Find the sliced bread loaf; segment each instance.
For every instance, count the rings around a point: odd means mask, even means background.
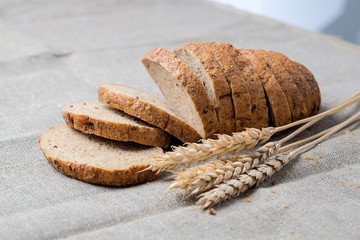
[[[191,69],[191,70],[200,80],[205,88],[210,99],[212,105],[215,109],[219,122],[219,133],[225,133],[230,134],[236,130],[235,123],[235,119],[234,106],[232,101],[230,85],[220,67],[213,56],[211,55],[208,43],[189,42],[174,50],[175,55]]]
[[[268,101],[268,106],[270,109],[270,116],[273,126],[279,126],[287,124],[291,122],[291,113],[289,105],[286,97],[279,84],[271,72],[265,61],[262,57],[255,55],[253,50],[245,49],[241,49],[242,56],[246,57],[250,61],[259,77],[266,94]]]
[[[271,72],[279,84],[287,99],[291,111],[292,121],[296,121],[304,118],[307,112],[302,95],[299,91],[293,79],[290,75],[286,69],[278,56],[274,55],[267,51],[261,49],[255,50],[255,54],[263,58],[269,68],[270,68]]]
[[[239,68],[236,64],[230,53],[236,50],[231,44],[217,44],[214,42],[209,44],[209,48],[211,53],[221,68],[230,86],[231,94],[234,107],[235,115],[236,126],[236,131],[241,131],[245,127],[247,122],[247,126],[251,126],[250,121],[252,117],[251,108],[251,97],[249,91],[247,82]]]
[[[195,142],[204,137],[203,133],[198,132],[195,128],[197,127],[199,131],[203,128],[195,124],[197,123],[190,118],[187,118],[181,114],[181,108],[178,112],[166,101],[141,91],[124,85],[112,83],[105,84],[101,84],[98,89],[98,98],[100,102],[117,109],[121,110],[130,115],[138,118],[162,129],[184,142]]]
[[[92,134],[106,138],[121,141],[131,141],[146,145],[165,147],[169,146],[171,137],[168,133],[161,129],[150,125],[127,114],[119,110],[111,108],[98,102],[84,102],[80,103],[76,103],[67,105],[62,108],[62,113],[65,121],[68,126],[76,129],[88,134]]]
[[[147,168],[154,157],[162,153],[161,148],[145,146],[134,143],[126,143],[109,140],[92,135],[87,135],[64,125],[59,125],[48,130],[41,134],[39,138],[40,147],[48,161],[60,172],[68,176],[90,183],[117,186],[123,186],[141,183],[156,179],[156,173],[150,170],[140,171]]]
[[[174,108],[183,116],[187,123],[194,127],[201,136],[206,138],[210,137],[219,132],[219,123],[214,108],[211,104],[209,97],[204,86],[192,71],[180,60],[172,53],[163,48],[155,48],[147,53],[142,60],[142,62],[146,69],[157,84],[165,97]]]

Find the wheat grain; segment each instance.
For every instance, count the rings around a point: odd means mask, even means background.
[[[173,147],[173,151],[170,151],[154,158],[149,168],[144,170],[151,169],[159,173],[166,170],[170,170],[182,165],[188,164],[189,166],[195,162],[202,162],[214,156],[218,156],[219,158],[231,152],[239,152],[247,148],[248,149],[253,147],[259,143],[259,142],[264,143],[274,134],[298,125],[328,116],[341,110],[344,108],[353,104],[360,100],[360,91],[337,106],[329,110],[317,115],[283,126],[275,128],[271,127],[261,129],[249,128],[242,132],[233,133],[232,136],[224,134],[222,135],[218,135],[218,139],[204,139],[197,143],[188,143],[184,146],[177,147]]]
[[[249,155],[238,156],[234,156],[223,160],[214,161],[207,164],[194,167],[185,172],[181,172],[179,176],[175,179],[173,184],[168,188],[181,188],[187,191],[191,191],[191,195],[200,193],[207,190],[224,181],[234,178],[250,169],[256,165],[262,162],[270,156],[274,154],[281,145],[279,141],[275,142],[270,142],[259,148],[254,152]]]
[[[173,169],[181,165],[187,164],[191,165],[195,162],[202,162],[214,156],[218,156],[219,158],[231,152],[235,153],[247,149],[252,148],[260,142],[265,142],[277,131],[272,126],[261,130],[253,128],[249,128],[242,132],[234,133],[230,136],[225,134],[218,135],[218,139],[204,139],[199,143],[188,143],[186,146],[174,147],[172,151],[159,156],[154,159],[150,167],[154,171],[161,172],[161,171]]]
[[[268,143],[259,148],[250,155],[236,156],[230,158],[226,158],[221,161],[215,161],[188,169],[186,172],[182,171],[179,172],[179,176],[175,179],[173,184],[169,187],[170,189],[177,188],[181,188],[191,192],[190,195],[197,194],[207,190],[224,181],[234,178],[250,169],[257,164],[261,163],[269,157],[276,153],[282,144],[291,139],[321,119],[321,118],[311,121],[279,141]]]
[[[238,176],[236,179],[231,179],[223,183],[218,185],[213,189],[198,196],[200,198],[196,203],[197,207],[203,209],[211,207],[238,195],[254,185],[258,185],[266,179],[270,177],[277,171],[278,171],[290,161],[289,155],[280,154],[275,156],[275,158],[267,160],[264,164],[259,164],[247,172]]]
[[[359,112],[344,122],[340,124],[335,128],[316,140],[309,143],[293,151],[286,155],[284,154],[278,154],[272,159],[267,159],[263,164],[259,164],[245,173],[240,175],[235,179],[231,179],[223,183],[218,185],[210,191],[203,193],[199,196],[199,200],[195,203],[200,209],[204,209],[218,204],[230,198],[238,196],[249,188],[255,185],[258,185],[278,171],[287,164],[293,159],[300,153],[316,145],[334,133],[353,122],[358,121],[360,116],[360,112]]]

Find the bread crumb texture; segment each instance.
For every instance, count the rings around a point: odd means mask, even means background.
[[[60,172],[70,177],[78,179],[87,182],[96,184],[116,186],[124,186],[138,184],[156,179],[156,174],[150,170],[141,171],[148,167],[153,157],[162,153],[161,148],[144,146],[134,143],[127,143],[114,141],[105,139],[91,135],[87,135],[63,125],[59,125],[48,130],[41,134],[39,138],[40,147],[48,161],[52,165]],[[53,140],[49,143],[47,139]]]

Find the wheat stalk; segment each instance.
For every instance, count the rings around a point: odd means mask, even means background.
[[[155,157],[151,165],[151,169],[154,171],[161,172],[165,170],[173,169],[181,165],[187,164],[191,165],[195,162],[202,162],[214,156],[218,156],[219,158],[231,152],[235,153],[247,149],[252,148],[260,142],[265,142],[277,131],[272,126],[261,130],[253,128],[249,128],[244,131],[234,133],[230,136],[225,134],[218,135],[218,139],[204,139],[199,143],[188,143],[186,146],[174,147],[173,150],[157,157]]]
[[[186,171],[180,171],[179,176],[175,179],[173,184],[168,189],[181,188],[186,190],[184,191],[191,191],[190,195],[198,194],[212,188],[216,185],[236,177],[252,168],[256,165],[261,163],[268,158],[277,152],[280,146],[300,133],[323,118],[318,118],[306,124],[281,140],[280,141],[270,142],[259,148],[249,155],[235,156],[212,162],[191,168]]]
[[[273,159],[266,160],[263,164],[259,164],[255,166],[250,170],[243,174],[241,174],[235,179],[231,179],[223,183],[218,185],[210,191],[203,193],[199,195],[199,199],[196,203],[197,207],[203,209],[211,207],[229,199],[237,196],[251,187],[255,185],[258,185],[270,177],[278,171],[292,160],[299,154],[304,151],[311,148],[327,138],[328,137],[346,126],[360,119],[360,112],[359,112],[344,122],[340,124],[324,135],[316,140],[309,143],[293,151],[288,154],[280,154],[276,155]]]
[[[174,183],[168,189],[181,188],[187,191],[191,191],[190,195],[198,194],[212,188],[216,185],[236,177],[252,168],[256,165],[262,162],[270,156],[274,154],[281,145],[280,141],[268,143],[258,149],[250,155],[235,156],[233,157],[215,161],[202,165],[191,168],[184,172],[180,172],[178,177],[174,181]]]
[[[251,128],[246,129],[245,131],[233,133],[231,136],[226,134],[218,135],[218,139],[203,139],[198,143],[187,143],[185,146],[175,147],[172,150],[154,158],[149,168],[145,169],[151,169],[159,173],[166,170],[170,170],[182,165],[188,164],[189,166],[195,162],[202,162],[214,156],[221,157],[231,152],[235,153],[253,147],[259,143],[265,143],[272,135],[276,133],[304,123],[319,119],[337,112],[346,107],[351,105],[360,100],[360,92],[357,92],[356,94],[337,106],[329,110],[314,116],[283,126],[274,128],[274,127],[263,128],[262,130]]]

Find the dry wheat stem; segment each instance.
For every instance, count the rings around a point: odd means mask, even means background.
[[[302,119],[298,121],[282,126],[276,128],[277,132],[285,130],[304,123],[320,118],[322,118],[333,114],[357,102],[360,100],[360,91],[359,91],[352,96],[335,107],[326,111],[308,118]]]
[[[339,126],[339,124],[337,125],[332,127],[321,132],[304,139],[287,145],[280,148],[279,148],[278,152],[282,152],[295,147],[301,145],[318,138],[322,136],[338,126]],[[359,118],[356,120],[360,120],[360,116]]]
[[[199,195],[199,199],[196,203],[197,207],[201,209],[205,209],[221,203],[226,200],[239,195],[246,190],[254,185],[258,185],[270,177],[293,159],[300,153],[309,149],[321,142],[331,135],[348,125],[354,122],[359,120],[360,112],[359,112],[344,122],[340,124],[327,133],[321,137],[293,151],[288,154],[277,154],[274,158],[266,160],[263,164],[259,164],[255,166],[250,170],[245,173],[240,175],[235,179],[231,179],[223,183],[218,185],[211,190],[206,192]]]
[[[218,135],[218,139],[203,139],[198,143],[188,143],[184,146],[177,147],[173,147],[173,151],[167,152],[159,156],[155,157],[148,169],[152,169],[153,171],[160,172],[173,169],[181,165],[189,164],[190,165],[195,162],[202,162],[214,156],[218,156],[219,158],[231,152],[235,153],[253,147],[259,143],[264,143],[274,134],[300,124],[319,119],[334,113],[360,100],[360,92],[359,92],[336,107],[320,114],[280,127],[275,128],[273,127],[264,128],[261,130],[253,128],[249,128],[244,131],[233,133],[232,136],[224,134]]]
[[[179,176],[175,179],[173,183],[168,189],[180,188],[186,191],[190,191],[190,195],[201,193],[212,188],[216,185],[236,177],[252,168],[256,165],[261,163],[268,158],[277,152],[281,145],[320,120],[321,119],[316,119],[311,121],[279,141],[267,143],[249,155],[241,156],[236,156],[216,161],[190,168],[186,171],[179,171]]]

